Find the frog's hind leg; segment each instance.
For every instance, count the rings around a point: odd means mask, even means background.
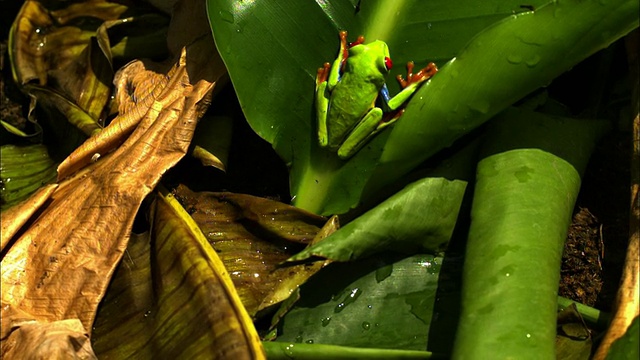
[[[379,132],[382,129],[379,127],[383,114],[382,109],[374,106],[365,116],[350,133],[338,150],[338,155],[341,159],[345,160],[349,158],[359,150],[363,145],[367,143],[369,139]]]
[[[329,103],[330,93],[327,89],[328,84],[327,79],[329,75],[330,67],[330,63],[325,63],[323,67],[318,69],[316,80],[316,96],[315,100],[317,124],[319,142],[321,147],[324,147],[328,145],[327,125],[327,116]]]

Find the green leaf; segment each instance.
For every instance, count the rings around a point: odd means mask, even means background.
[[[352,40],[362,33],[371,40],[380,39],[388,42],[396,66],[392,76],[404,72],[402,64],[413,59],[419,67],[430,61],[436,61],[441,65],[455,56],[472,37],[490,24],[523,10],[519,1],[452,2],[442,1],[379,1],[353,2],[339,1],[319,2],[290,0],[276,2],[258,1],[241,3],[229,0],[208,0],[208,11],[216,44],[227,67],[247,119],[257,133],[271,143],[283,159],[291,165],[292,193],[297,196],[296,205],[318,213],[343,213],[358,202],[364,185],[381,152],[387,132],[383,133],[347,162],[339,161],[335,155],[320,149],[317,145],[313,104],[316,71],[324,62],[334,60],[338,50],[338,30],[349,30]],[[532,6],[544,5],[548,1],[535,1]],[[391,91],[398,90],[397,85],[390,81]],[[262,80],[262,85],[256,87],[256,80]]]
[[[638,359],[640,351],[640,317],[636,316],[624,335],[613,343],[606,359],[609,360],[625,360]]]
[[[452,181],[442,178],[425,178],[411,184],[373,209],[349,223],[332,235],[315,245],[304,250],[289,260],[294,261],[302,260],[312,256],[320,256],[336,261],[348,261],[362,258],[376,252],[393,251],[411,254],[416,252],[435,253],[443,251],[451,237],[466,188],[466,182],[457,180]]]
[[[386,180],[382,178],[390,169],[401,173],[416,165],[440,149],[449,145],[458,137],[479,125],[506,107],[537,88],[547,85],[556,77],[590,55],[610,44],[638,26],[639,3],[633,0],[603,1],[585,1],[565,0],[551,3],[532,12],[510,17],[481,32],[454,60],[442,68],[437,77],[418,92],[414,97],[425,101],[410,103],[401,121],[392,131],[381,159],[382,165],[377,170],[371,180],[382,186]]]
[[[400,176],[417,164],[534,89],[547,84],[555,77],[638,26],[638,2],[633,0],[599,1],[566,1],[529,3],[536,11],[510,16],[522,11],[521,2],[428,2],[362,2],[359,7],[346,2],[304,2],[296,1],[272,3],[261,1],[242,4],[228,0],[209,0],[209,14],[216,43],[228,69],[247,119],[258,134],[265,138],[291,166],[291,186],[298,206],[319,213],[343,213],[358,203],[366,185],[370,194]],[[421,65],[428,60],[442,62],[457,56],[414,96],[405,114],[392,131],[383,132],[350,160],[344,163],[316,146],[312,103],[315,71],[320,64],[335,58],[338,42],[337,29],[347,29],[353,36],[360,34],[387,41],[396,64],[413,59]],[[482,32],[483,28],[507,16],[508,18]],[[264,86],[255,86],[256,79],[264,79]],[[382,153],[382,164],[373,172]],[[466,43],[476,34],[475,38],[461,51]]]
[[[560,311],[571,306],[575,306],[577,310],[586,323],[590,325],[594,329],[600,331],[605,331],[610,321],[611,313],[604,312],[586,305],[579,303],[574,302],[574,301],[564,297],[558,296],[558,306]]]
[[[298,344],[278,342],[262,342],[269,360],[282,359],[287,360],[296,359],[300,360],[329,359],[341,359],[345,360],[358,359],[377,359],[392,360],[399,359],[429,359],[433,357],[430,352],[423,351],[401,350],[393,350],[373,348],[360,348],[328,345],[322,344]]]
[[[49,157],[46,147],[42,145],[21,146],[5,145],[0,148],[0,203],[3,210],[25,199],[43,185],[50,183],[55,182],[57,174],[56,165],[53,160]]]
[[[638,26],[638,2],[630,0],[605,2],[564,0],[552,3],[542,7],[533,12],[510,17],[479,33],[454,60],[442,67],[437,75],[414,95],[414,101],[410,102],[402,119],[391,130],[378,166],[371,174],[365,194],[377,192],[381,188],[463,135],[481,124],[503,109],[537,88],[548,84],[556,77],[598,50],[602,49]],[[341,178],[335,178],[338,183],[344,182]]]
[[[468,358],[476,359],[497,358],[555,358],[557,297],[562,251],[575,200],[580,187],[580,175],[597,140],[607,123],[546,116],[527,111],[509,109],[489,128],[483,151],[485,156],[478,165],[463,274],[462,299],[462,311],[453,355],[453,359]]]
[[[280,333],[277,340],[283,342],[325,344],[371,348],[415,350],[448,351],[446,343],[450,343],[455,331],[455,320],[458,311],[457,304],[451,297],[456,290],[451,272],[442,278],[442,258],[431,255],[415,255],[403,259],[395,255],[387,254],[383,257],[370,258],[360,261],[345,263],[334,263],[317,274],[301,288],[301,298],[284,318],[279,327]],[[450,287],[438,287],[439,282],[449,278]],[[459,263],[450,268],[458,272]],[[436,343],[431,345],[432,338]]]

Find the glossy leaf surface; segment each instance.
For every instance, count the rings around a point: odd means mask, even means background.
[[[0,204],[3,210],[25,199],[43,185],[54,182],[57,174],[55,162],[49,156],[47,150],[43,145],[19,146],[9,145],[5,145],[0,148]]]
[[[151,358],[160,354],[173,358],[193,358],[203,353],[213,358],[259,359],[264,357],[257,333],[236,292],[227,270],[196,224],[173,196],[167,193],[157,194],[155,205],[152,210],[152,234],[134,237],[129,247],[129,257],[120,265],[110,291],[98,316],[95,327],[94,347],[98,356],[111,359],[142,358]]]
[[[373,209],[357,218],[326,239],[294,256],[290,260],[295,261],[314,256],[318,256],[337,261],[347,261],[359,259],[372,254],[392,251],[410,254],[418,252],[423,253],[439,253],[446,248],[456,223],[460,206],[465,192],[466,183],[458,180],[450,181],[443,178],[425,178],[411,184]]]
[[[426,5],[419,1],[389,2],[280,2],[276,5],[265,1],[241,3],[225,0],[208,0],[208,10],[216,43],[228,69],[247,119],[257,133],[270,142],[287,163],[291,164],[291,186],[298,206],[322,214],[343,213],[367,196],[400,176],[425,159],[538,87],[548,84],[555,77],[638,26],[638,3],[634,0],[537,2],[522,6],[522,2],[430,2]],[[334,60],[338,47],[337,30],[347,29],[353,37],[361,33],[371,40],[378,38],[387,41],[396,64],[414,60],[422,67],[430,59],[441,65],[441,71],[413,97],[404,116],[392,129],[379,135],[349,161],[344,162],[317,146],[313,105],[315,72],[322,62]],[[256,86],[256,79],[261,79],[262,86]],[[403,65],[395,66],[401,74]]]
[[[455,329],[455,320],[457,312],[457,294],[455,288],[456,271],[459,275],[460,262],[452,259],[445,276],[449,281],[449,287],[438,288],[438,284],[442,271],[443,258],[427,255],[415,255],[405,258],[389,255],[348,263],[333,264],[322,271],[302,287],[299,300],[281,322],[278,341],[296,343],[328,344],[369,348],[428,350],[436,352],[448,352]]]
[[[562,251],[581,181],[581,175],[597,140],[607,128],[606,122],[553,117],[512,108],[502,114],[489,128],[483,151],[483,158],[478,164],[463,274],[462,309],[453,359],[481,359],[488,357],[507,358],[511,357],[524,358],[555,358],[557,297]]]
[[[325,265],[326,261],[318,261],[313,264],[306,264],[290,266],[279,266],[289,257],[311,242],[324,224],[326,219],[286,204],[271,200],[242,194],[203,192],[196,193],[181,185],[176,190],[176,195],[188,210],[191,216],[203,232],[207,240],[217,252],[237,289],[244,306],[251,316],[255,316],[258,311],[282,301],[292,292]],[[274,296],[279,293],[285,295]]]

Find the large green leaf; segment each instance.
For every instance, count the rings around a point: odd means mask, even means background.
[[[462,308],[453,359],[517,358],[552,358],[556,356],[555,348],[557,295],[563,246],[575,201],[580,187],[580,177],[596,141],[606,127],[606,122],[580,120],[547,116],[527,111],[509,109],[492,123],[483,149],[484,157],[478,165],[463,274]]]
[[[268,359],[273,360],[290,360],[294,359],[298,360],[333,359],[351,360],[368,359],[401,360],[399,359],[424,359],[437,358],[429,352],[409,350],[393,350],[374,348],[362,348],[339,346],[320,344],[306,344],[308,343],[297,344],[282,342],[264,342],[263,344]]]
[[[454,229],[466,187],[466,182],[458,180],[450,181],[444,178],[425,178],[411,184],[368,212],[359,217],[327,238],[295,255],[290,260],[297,261],[316,256],[327,258],[336,261],[349,261],[359,259],[377,252],[393,251],[411,254],[418,252],[423,253],[439,253],[446,248]]]
[[[447,259],[426,255],[415,255],[403,259],[387,253],[384,257],[369,258],[362,261],[334,264],[324,269],[301,288],[300,299],[282,321],[279,327],[278,341],[297,343],[328,344],[369,348],[417,350],[427,350],[439,353],[449,353],[452,341],[458,309],[458,276],[461,263],[451,258],[451,266],[447,266]],[[439,285],[447,279],[447,286]]]
[[[617,340],[612,344],[611,349],[606,358],[607,360],[630,359],[638,359],[640,351],[639,349],[640,335],[640,317],[636,316],[624,335]]]
[[[208,10],[216,44],[224,60],[248,121],[257,133],[271,143],[285,161],[292,165],[292,191],[297,197],[297,205],[316,212],[329,213],[342,213],[358,201],[369,170],[375,165],[386,135],[380,136],[347,163],[316,147],[315,124],[313,109],[314,84],[317,67],[335,58],[338,48],[338,30],[343,29],[351,33],[350,40],[363,33],[369,40],[382,39],[388,43],[396,66],[391,75],[404,73],[403,64],[410,60],[416,61],[417,66],[423,66],[430,60],[442,65],[458,54],[465,44],[482,29],[499,20],[525,10],[518,1],[455,2],[437,1],[386,1],[346,2],[280,1],[276,3],[264,1],[242,2],[227,0],[208,0]],[[549,1],[534,1],[531,6],[541,6]],[[394,82],[390,82],[392,92],[398,89]]]
[[[444,1],[364,2],[312,2],[290,1],[277,3],[262,1],[240,3],[228,0],[208,0],[209,16],[218,48],[226,64],[247,119],[258,134],[265,138],[291,166],[291,186],[298,206],[320,213],[342,213],[358,203],[366,185],[371,193],[400,176],[417,164],[534,89],[544,85],[589,55],[611,43],[638,25],[638,4],[635,0],[534,2],[523,7],[521,2],[448,2]],[[382,133],[350,160],[345,163],[316,145],[312,104],[315,72],[319,65],[335,57],[338,45],[337,32],[340,28],[348,30],[353,38],[359,34],[388,41],[396,65],[412,59],[420,66],[430,59],[441,64],[457,56],[414,96],[405,114],[393,130]],[[373,172],[381,156],[382,164]]]

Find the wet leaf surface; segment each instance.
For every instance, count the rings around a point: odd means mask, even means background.
[[[371,348],[442,351],[448,347],[455,332],[455,317],[446,314],[457,314],[456,291],[453,286],[447,290],[438,286],[441,276],[447,279],[451,274],[444,275],[442,258],[431,255],[415,255],[407,257],[388,253],[384,255],[348,263],[335,263],[321,272],[301,288],[300,299],[278,324],[278,342],[325,344]]]
[[[30,121],[41,123],[56,135],[57,139],[62,143],[66,126],[66,119],[88,137],[101,130],[109,114],[108,104],[112,93],[111,85],[114,73],[114,61],[131,59],[135,56],[161,56],[166,54],[165,36],[168,20],[165,16],[150,13],[148,8],[101,0],[93,0],[69,4],[57,2],[26,1],[11,28],[9,51],[14,78],[23,91],[32,97],[31,109],[38,107],[44,112],[37,114],[30,112]]]
[[[206,358],[233,359],[260,359],[264,357],[257,333],[233,286],[228,272],[195,223],[172,195],[163,192],[158,194],[151,210],[152,232],[133,237],[128,247],[127,255],[119,267],[96,320],[93,341],[95,352],[102,359],[155,358],[159,353],[168,358],[195,358],[206,354]]]
[[[181,185],[176,191],[176,195],[191,215],[222,260],[232,279],[248,312],[253,316],[260,310],[284,300],[311,276],[328,263],[323,260],[307,264],[280,266],[285,260],[311,242],[325,223],[326,219],[297,208],[272,200],[247,195],[230,193],[195,193]]]
[[[0,204],[3,210],[4,210],[17,203],[24,200],[39,188],[44,185],[54,182],[56,177],[56,165],[49,155],[46,147],[42,145],[19,146],[9,145],[0,146]]]
[[[452,235],[458,216],[458,212],[465,192],[466,182],[457,180],[452,181],[442,178],[425,178],[411,184],[373,209],[348,224],[329,238],[295,255],[289,261],[299,261],[315,255],[337,261],[348,261],[360,259],[375,253],[392,251],[410,254],[418,252],[425,253],[438,253],[444,251]]]

